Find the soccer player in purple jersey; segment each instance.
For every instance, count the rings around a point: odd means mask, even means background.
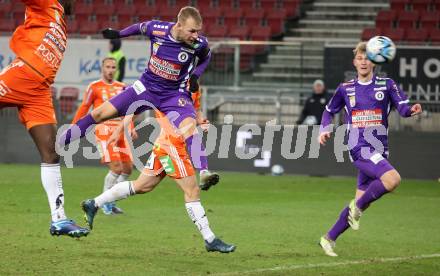
[[[103,31],[104,37],[109,39],[139,35],[146,35],[151,40],[151,55],[146,68],[140,79],[116,96],[101,105],[90,113],[79,120],[61,136],[60,142],[68,144],[73,140],[82,137],[91,130],[90,126],[122,115],[135,114],[154,108],[167,115],[174,126],[178,128],[184,138],[192,160],[196,167],[202,168],[207,166],[207,159],[202,146],[200,137],[196,131],[196,112],[194,108],[191,93],[198,90],[198,79],[208,65],[211,55],[206,38],[199,36],[202,26],[202,19],[198,10],[192,7],[185,7],[180,10],[177,23],[157,21],[148,21],[132,25],[120,31],[109,29]],[[184,192],[185,200],[185,206],[190,217],[197,226],[204,239],[207,250],[227,253],[235,251],[235,246],[227,244],[215,236],[210,228],[205,211],[200,201],[200,190],[194,175],[188,175],[176,180]],[[137,181],[128,181],[119,183],[103,194],[106,199],[118,200],[139,193],[144,193],[150,191],[162,180],[163,176],[152,176],[142,174]],[[91,228],[98,208],[102,207],[99,203],[92,199],[83,202],[82,206],[87,221]],[[138,106],[139,101],[144,105]],[[196,66],[196,57],[198,61]]]
[[[319,141],[323,146],[329,138],[331,131],[330,127],[333,116],[343,108],[345,109],[348,128],[350,155],[354,165],[358,170],[358,180],[355,198],[341,213],[339,218],[331,229],[320,240],[319,244],[327,255],[335,257],[338,255],[334,251],[336,239],[350,226],[353,230],[358,230],[361,215],[371,204],[385,194],[390,192],[397,188],[401,180],[400,175],[387,159],[388,155],[388,116],[392,107],[396,109],[402,117],[410,117],[421,113],[422,109],[420,104],[409,105],[409,100],[405,94],[392,79],[377,77],[374,73],[374,64],[366,57],[366,42],[360,42],[354,50],[354,58],[353,63],[357,71],[357,78],[339,85],[331,100],[327,105],[322,117]]]
[[[211,57],[211,52],[209,48],[207,39],[199,34],[202,28],[202,19],[198,10],[192,7],[183,7],[179,13],[177,23],[153,20],[135,24],[120,31],[106,28],[103,32],[104,37],[109,39],[120,38],[136,35],[143,35],[149,38],[151,42],[151,55],[146,68],[142,76],[117,97],[113,98],[79,120],[73,127],[80,130],[74,132],[72,127],[65,132],[59,141],[62,145],[66,144],[85,135],[90,126],[121,115],[127,115],[133,113],[137,114],[154,107],[165,114],[180,114],[173,121],[174,125],[184,132],[185,141],[194,166],[200,170],[201,187],[205,187],[216,184],[219,178],[218,174],[209,171],[206,153],[200,137],[196,130],[196,114],[192,101],[190,93],[195,92],[199,89],[198,80],[207,67]],[[141,102],[148,103],[137,108],[133,108],[136,104]]]

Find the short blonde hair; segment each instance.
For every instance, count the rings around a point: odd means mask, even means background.
[[[366,47],[367,43],[365,42],[359,42],[353,51],[354,56],[355,56],[359,53],[366,53]]]
[[[197,24],[202,24],[202,18],[200,14],[199,10],[194,7],[190,6],[186,6],[182,8],[181,9],[178,14],[177,19],[178,22],[183,23],[190,17],[194,19]]]

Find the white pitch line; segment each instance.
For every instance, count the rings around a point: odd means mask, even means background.
[[[268,272],[292,270],[304,269],[315,268],[333,267],[353,265],[382,263],[397,262],[413,260],[427,259],[434,258],[440,258],[440,253],[435,254],[422,255],[403,257],[381,258],[377,258],[361,260],[356,261],[336,262],[323,263],[311,264],[297,265],[285,266],[281,266],[270,268],[265,268],[253,270],[232,272],[225,273],[213,274],[211,275],[223,275],[223,276],[248,274]]]

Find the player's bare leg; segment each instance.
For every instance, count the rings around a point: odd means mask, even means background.
[[[74,221],[67,219],[64,209],[64,195],[59,161],[60,159],[55,150],[56,125],[52,124],[45,124],[43,125],[37,125],[29,129],[29,132],[41,156],[41,180],[47,195],[51,212],[52,221],[50,229],[50,233],[53,235],[68,235],[72,237],[88,236],[89,230],[76,225]]]
[[[191,117],[186,118],[180,123],[179,128],[182,132],[186,142],[188,151],[195,168],[199,169],[199,185],[201,189],[206,191],[212,186],[216,185],[219,181],[220,177],[218,173],[210,171],[208,168],[208,162],[201,136],[198,132],[196,126],[196,120]]]
[[[97,213],[98,209],[103,207],[104,204],[121,200],[133,195],[146,193],[152,191],[161,181],[165,175],[156,175],[156,176],[141,174],[136,180],[132,181],[126,181],[118,183],[108,190],[93,199],[89,199],[85,200],[81,203],[81,207],[84,213],[84,217],[86,222],[92,230],[93,227],[94,219]]]
[[[207,216],[203,207],[200,201],[200,189],[197,184],[196,178],[193,174],[193,176],[189,176],[179,179],[175,179],[175,180],[184,193],[185,205],[187,211],[190,218],[197,227],[205,241],[205,246],[207,251],[215,251],[223,253],[229,253],[234,251],[236,247],[225,243],[220,239],[215,237],[215,235],[210,228]]]

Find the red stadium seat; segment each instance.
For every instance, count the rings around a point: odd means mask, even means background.
[[[282,3],[282,8],[286,10],[288,18],[289,17],[298,17],[299,13],[299,4],[300,0],[283,0]]]
[[[159,18],[160,12],[159,13],[159,8],[156,6],[148,6],[144,3],[140,5],[135,6],[137,11],[136,15],[140,17],[140,21],[143,21],[155,19]],[[119,21],[123,24],[125,22],[121,21]]]
[[[221,7],[206,7],[208,8],[204,8],[200,11],[203,17],[203,19],[208,18],[219,18],[223,16],[223,11]]]
[[[115,8],[115,12],[118,16],[120,18],[119,16],[128,17],[135,16],[137,12],[136,7],[134,4],[128,4],[121,1],[117,1]]]
[[[405,33],[405,29],[401,28],[383,28],[382,30],[382,34],[390,38],[394,41],[396,42],[400,41],[403,41]]]
[[[362,33],[361,38],[363,41],[367,41],[371,38],[375,36],[381,35],[382,33],[382,32],[381,28],[365,28]]]
[[[413,43],[417,43],[426,42],[428,38],[429,33],[428,32],[426,29],[407,29],[406,31],[405,40],[408,42]]]
[[[107,20],[108,18],[114,14],[115,10],[115,5],[114,5],[111,3],[104,3],[96,4],[95,2],[94,7],[94,14],[96,15],[96,19],[98,22]]]
[[[228,9],[224,9],[224,24],[231,27],[232,26],[240,25],[241,22],[240,22],[243,15],[243,10],[238,8],[239,9],[234,9],[230,8]]]
[[[246,25],[251,26],[258,26],[263,24],[263,19],[265,16],[265,11],[264,9],[260,9],[250,8],[244,10],[244,16],[246,23]]]
[[[267,23],[272,29],[273,35],[277,35],[281,34],[285,32],[285,26],[284,28],[286,17],[287,19],[287,13],[285,10],[271,9],[269,9],[266,16]]]
[[[412,0],[412,6],[414,11],[418,11],[419,13],[424,11],[428,11],[431,7],[432,0]]]
[[[81,34],[93,35],[98,34],[100,30],[100,26],[98,22],[96,21],[92,21],[88,20],[90,21],[85,21],[80,23],[79,30]]]
[[[9,1],[0,1],[0,10],[2,14],[2,15],[6,15],[12,12],[13,6],[13,4]]]
[[[16,27],[16,23],[14,19],[12,18],[0,18],[0,32],[3,32],[12,34]]]
[[[440,20],[440,12],[432,12],[424,11],[426,12],[422,12],[420,16],[420,27],[426,29],[430,30],[434,28],[439,28]]]
[[[391,0],[390,2],[390,6],[391,10],[399,11],[408,10],[409,10],[411,0]]]
[[[260,7],[266,10],[271,10],[277,8],[276,6],[277,0],[260,0]]]
[[[209,39],[214,38],[222,38],[227,36],[228,32],[227,26],[216,24],[215,24],[207,26],[205,32],[206,36],[210,37],[209,38]]]
[[[431,29],[429,36],[429,41],[430,39],[431,44],[436,45],[440,45],[440,29]]]
[[[253,40],[261,40],[265,41],[270,39],[272,32],[270,27],[268,26],[253,26],[250,35],[250,39]]]
[[[398,15],[398,24],[399,28],[401,28],[408,29],[418,27],[416,26],[418,19],[419,21],[419,13],[416,11],[400,11]]]
[[[242,40],[247,40],[249,36],[250,32],[250,28],[247,26],[240,26],[236,25],[234,26],[229,26],[229,33],[228,37],[232,38],[236,38]]]
[[[180,10],[180,8],[176,6],[173,6],[161,5],[159,9],[159,16],[160,20],[165,21],[175,22],[177,18],[177,15]]]
[[[110,28],[118,30],[121,29],[121,26],[119,22],[115,19],[111,17],[110,16],[107,20],[99,21],[99,29],[101,30],[106,28]],[[122,27],[126,27],[125,25]]]
[[[79,30],[79,23],[75,18],[74,16],[68,16],[66,19],[67,28],[67,32],[70,34],[77,33]]]
[[[255,7],[255,1],[253,0],[240,0],[239,3],[239,7],[243,9],[251,9]]]
[[[394,21],[396,18],[396,12],[392,10],[382,10],[378,12],[376,19],[376,27],[381,28],[388,28],[393,27]]]

